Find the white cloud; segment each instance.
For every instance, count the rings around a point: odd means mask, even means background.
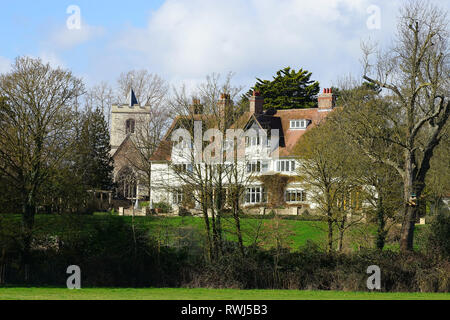
[[[80,29],[70,29],[65,25],[60,26],[58,29],[53,32],[48,40],[48,44],[54,47],[61,49],[70,49],[74,47],[84,43],[92,40],[103,35],[105,31],[103,27],[95,26],[91,26],[83,23]]]
[[[152,68],[161,70],[175,78],[202,79],[207,73],[235,71],[245,81],[254,81],[254,77],[269,77],[279,69],[289,65],[296,69],[302,67],[312,72],[317,80],[331,81],[338,73],[355,67],[361,54],[360,49],[360,39],[366,35],[375,32],[367,29],[366,22],[368,16],[366,10],[373,2],[368,0],[316,0],[312,1],[298,0],[254,0],[246,1],[234,0],[224,1],[194,0],[187,1],[177,0],[168,0],[150,16],[147,28],[129,28],[121,34],[115,44],[115,48],[134,53],[138,65],[146,64]]]

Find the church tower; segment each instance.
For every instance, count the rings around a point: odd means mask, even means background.
[[[149,123],[150,110],[150,106],[141,106],[139,103],[132,88],[128,95],[126,105],[113,105],[111,111],[111,153],[113,155],[128,136],[132,137],[136,135],[141,128],[142,131],[142,126]]]
[[[150,106],[141,106],[139,103],[133,90],[131,89],[128,95],[126,104],[122,105],[113,105],[111,109],[111,131],[110,135],[111,153],[113,157],[114,165],[114,180],[117,186],[115,196],[120,199],[126,199],[131,200],[142,197],[145,192],[145,188],[140,187],[138,166],[140,159],[139,150],[135,148],[139,145],[139,141],[145,137],[145,128],[148,127],[150,120]]]

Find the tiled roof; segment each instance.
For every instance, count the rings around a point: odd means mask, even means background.
[[[154,162],[163,161],[170,161],[171,157],[173,142],[169,140],[163,140],[150,158],[150,161],[156,161]]]
[[[196,115],[177,116],[173,121],[170,127],[162,140],[162,141],[149,160],[157,162],[160,161],[170,161],[172,152],[173,143],[170,138],[170,136],[177,127],[180,121],[204,121],[210,119],[211,117],[207,115],[195,114]]]
[[[314,127],[328,115],[330,111],[321,111],[317,108],[311,108],[309,109],[293,109],[277,110],[275,114],[271,115],[262,114],[260,115],[255,115],[254,120],[255,118],[263,129],[279,129],[280,140],[279,145],[279,157],[287,157],[292,156],[292,152],[296,144],[302,135],[308,130]],[[310,122],[307,128],[303,130],[299,129],[290,129],[290,120],[309,120]],[[249,122],[246,126],[250,123],[252,118],[249,118]]]
[[[328,115],[330,111],[321,111],[317,108],[312,108],[310,109],[296,109],[278,110],[274,117],[279,117],[281,120],[282,129],[284,138],[285,145],[283,146],[280,142],[279,157],[288,157],[292,155],[293,149],[297,142],[304,133],[308,130],[314,127],[324,119]],[[294,129],[290,129],[290,120],[301,120],[303,119],[311,121],[306,130],[302,130]]]
[[[266,114],[254,115],[249,112],[245,112],[230,128],[243,128],[247,126],[253,121],[257,121],[263,129],[280,129],[279,157],[290,157],[297,142],[306,131],[314,127],[324,119],[331,111],[327,111],[316,108],[310,108],[308,109],[293,109],[277,110],[275,114]],[[200,120],[204,120],[209,117],[205,115],[196,115],[194,119],[190,116],[176,117],[162,142],[151,158],[152,161],[171,161],[172,143],[168,137],[176,127],[178,122],[182,119]],[[290,129],[290,120],[302,120],[311,120],[306,130]]]

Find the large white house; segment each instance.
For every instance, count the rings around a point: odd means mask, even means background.
[[[286,176],[295,176],[298,163],[293,153],[294,146],[306,131],[314,127],[328,115],[335,108],[335,97],[330,89],[324,89],[318,98],[318,107],[305,109],[263,110],[264,100],[257,92],[250,99],[250,108],[229,128],[240,129],[245,133],[245,153],[236,164],[241,168],[241,183],[245,185],[246,191],[242,200],[243,206],[255,211],[270,200],[263,182],[257,177],[279,174]],[[196,191],[184,189],[185,181],[192,175],[195,180],[193,162],[196,157],[195,141],[173,140],[174,133],[181,128],[186,128],[186,122],[201,121],[207,122],[209,116],[194,106],[191,115],[176,117],[160,145],[151,158],[151,196],[150,203],[168,203],[176,213],[180,206],[185,206],[185,197]],[[149,194],[145,184],[138,181],[138,173],[123,160],[126,153],[132,152],[133,136],[138,129],[129,124],[137,122],[136,115],[146,115],[146,107],[140,107],[131,98],[129,106],[113,107],[113,123],[111,135],[115,162],[115,178],[119,185],[120,194],[128,198],[134,198],[138,192],[138,198],[143,199]],[[308,198],[308,192],[299,182],[291,181],[282,190],[285,203],[285,214],[297,214],[305,208],[314,208],[315,204]],[[219,101],[219,106],[223,106],[223,112],[227,111],[226,107],[229,103],[229,96],[224,94]],[[225,185],[236,182],[226,175],[222,178]],[[270,137],[253,134],[265,129]],[[190,209],[195,209],[199,204],[194,202]],[[224,137],[225,148],[229,141]],[[184,179],[179,172],[186,172]],[[278,131],[278,136],[270,133]],[[125,131],[123,136],[119,131]],[[122,138],[122,144],[118,143]]]

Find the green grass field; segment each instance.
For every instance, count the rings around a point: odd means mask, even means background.
[[[78,216],[36,215],[35,234],[53,234],[89,232],[96,225],[101,224],[110,219],[119,219],[131,224],[132,217],[120,217],[100,213],[93,216]],[[135,217],[136,226],[146,229],[163,243],[172,243],[191,230],[198,230],[201,235],[204,231],[204,223],[203,218],[195,217]],[[310,241],[322,247],[326,247],[327,235],[327,223],[322,221],[310,221],[283,219],[282,226],[288,235],[287,244],[293,250],[297,249]],[[264,234],[270,234],[270,229],[273,221],[269,219],[260,219],[247,217],[241,219],[241,226],[245,245],[250,245],[256,242],[262,243]],[[346,246],[356,248],[358,246],[372,248],[376,230],[376,226],[368,224],[360,224],[347,232],[345,238]],[[222,220],[224,235],[228,240],[237,241],[233,219],[229,217]],[[0,220],[10,226],[15,225],[20,229],[21,215],[1,215]],[[415,248],[421,247],[421,231],[428,226],[417,226]],[[398,243],[386,243],[386,248],[393,250],[398,250]]]
[[[79,290],[71,290],[60,288],[0,288],[0,300],[114,300],[395,300],[440,299],[450,300],[450,294],[418,293],[389,293],[367,292],[275,290],[192,289],[179,288],[175,289],[120,289],[90,288]],[[90,216],[71,216],[37,215],[36,220],[35,234],[49,234],[53,235],[69,233],[88,233],[97,226],[111,219],[116,219],[131,223],[131,217],[125,217],[98,215]],[[147,230],[164,243],[164,237],[171,243],[180,235],[180,230],[198,230],[203,233],[204,223],[203,218],[183,217],[135,217],[136,225]],[[320,245],[326,242],[326,223],[320,221],[283,220],[284,228],[288,229],[292,249],[296,249],[310,240]],[[249,218],[245,218],[241,221],[246,246],[252,244],[258,236],[258,230],[270,227],[274,220]],[[348,237],[351,245],[356,242],[363,243],[369,247],[373,245],[372,239],[368,239],[367,234],[374,235],[375,227],[371,225],[361,225],[349,231]],[[0,223],[11,226],[20,227],[21,219],[20,215],[2,215],[0,219]],[[222,221],[226,237],[230,240],[236,240],[232,218],[227,218]],[[424,226],[420,226],[417,230],[419,235]]]
[[[272,290],[244,290],[222,289],[147,289],[113,289],[99,288],[91,289],[71,290],[59,288],[0,288],[0,300],[450,300],[450,294],[444,293],[395,293],[361,292],[323,291]]]

